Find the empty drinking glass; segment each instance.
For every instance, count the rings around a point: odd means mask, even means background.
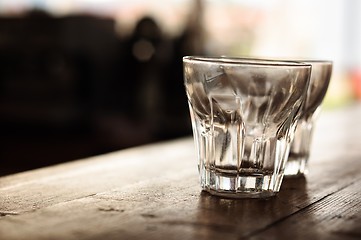
[[[302,175],[307,172],[307,164],[309,157],[313,131],[315,122],[320,111],[320,107],[328,88],[331,76],[332,68],[332,62],[328,61],[308,60],[310,61],[301,61],[312,65],[312,71],[310,79],[310,83],[308,89],[305,102],[302,108],[300,120],[298,122],[293,142],[292,142],[288,160],[285,171],[285,176],[297,176]]]
[[[216,195],[239,198],[253,198],[273,196],[279,191],[283,177],[286,160],[288,156],[290,144],[300,112],[301,106],[305,98],[312,65],[303,63],[260,60],[222,57],[183,57],[185,86],[191,115],[201,185],[202,189]]]

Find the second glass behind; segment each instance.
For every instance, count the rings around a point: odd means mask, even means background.
[[[331,76],[332,68],[332,61],[310,60],[296,60],[299,61],[304,62],[312,65],[312,71],[310,79],[310,83],[308,88],[305,102],[302,108],[300,120],[298,122],[297,127],[290,151],[288,160],[285,171],[285,176],[301,176],[307,172],[308,158],[309,160],[314,125],[320,111],[320,107],[328,88]]]
[[[189,104],[199,168],[200,180],[202,189],[215,195],[239,198],[256,198],[273,196],[279,191],[284,174],[284,168],[288,155],[291,140],[295,130],[296,121],[300,115],[300,108],[305,98],[311,71],[311,65],[303,63],[218,57],[183,57],[184,79]]]

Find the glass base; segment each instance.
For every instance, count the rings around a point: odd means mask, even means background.
[[[282,181],[283,175],[273,176],[275,175],[269,174],[267,175],[254,173],[254,174],[247,173],[247,175],[243,175],[239,174],[237,175],[220,173],[210,170],[204,169],[201,172],[201,181],[202,189],[208,192],[213,195],[229,198],[265,198],[274,196],[278,193],[280,185]]]
[[[296,177],[303,176],[308,173],[307,164],[307,159],[306,157],[294,158],[292,158],[291,155],[286,164],[285,171],[284,173],[285,177]]]

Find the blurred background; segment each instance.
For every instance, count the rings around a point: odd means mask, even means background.
[[[324,111],[330,111],[361,100],[361,0],[303,0],[131,0],[0,0],[0,175],[8,174],[95,155],[139,145],[191,135],[191,127],[183,84],[182,67],[182,55],[221,55],[288,58],[317,58],[333,60],[334,68],[331,84],[324,103]]]

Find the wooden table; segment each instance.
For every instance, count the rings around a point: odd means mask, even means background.
[[[268,199],[252,199],[236,200],[217,198],[201,192],[199,186],[193,142],[191,137],[173,141],[144,146],[54,166],[7,176],[0,178],[0,239],[186,239],[353,239],[361,239],[361,104],[355,104],[340,110],[323,113],[316,128],[309,174],[306,178],[285,179],[280,192],[276,197]]]

